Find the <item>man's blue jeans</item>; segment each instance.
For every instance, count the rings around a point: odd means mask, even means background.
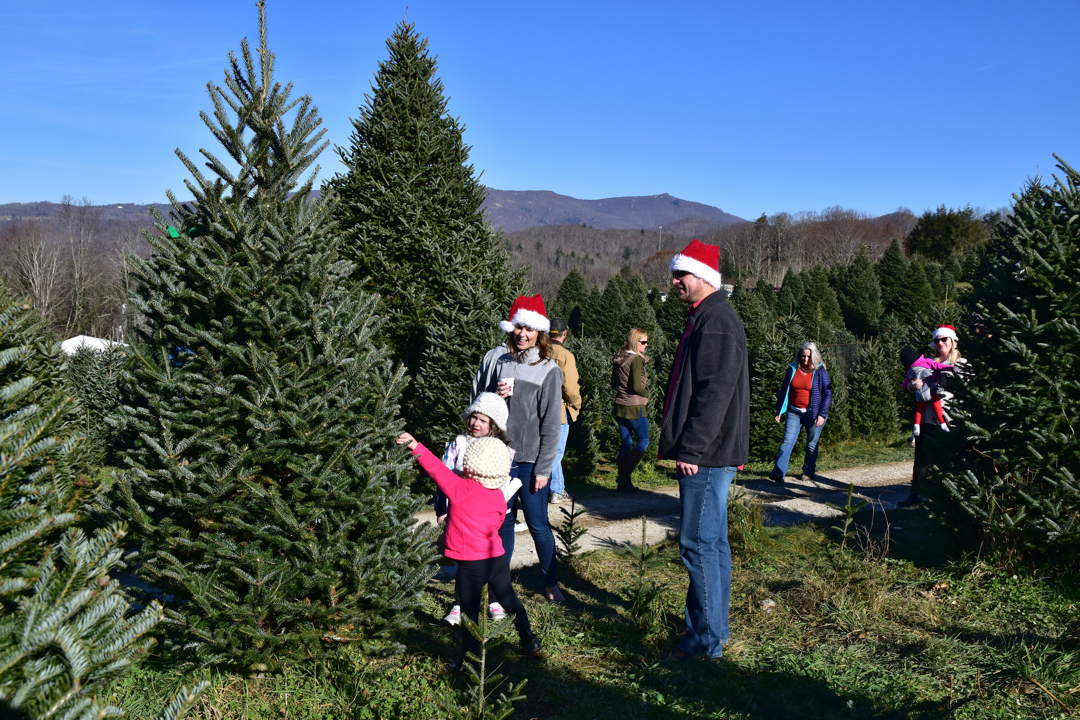
[[[730,467],[699,467],[697,474],[679,477],[681,505],[680,555],[690,577],[685,610],[687,632],[678,647],[688,654],[715,658],[722,657],[722,646],[729,638],[729,609],[731,585],[731,558],[727,527],[727,504],[729,488],[738,468]]]
[[[800,430],[805,427],[807,435],[806,451],[802,468],[803,472],[812,475],[816,472],[816,463],[818,455],[818,445],[824,425],[816,426],[816,418],[809,418],[808,413],[800,414],[788,411],[785,420],[785,434],[775,462],[775,468],[782,474],[787,471],[791,453],[798,438]]]
[[[561,493],[565,492],[565,479],[561,463],[565,451],[568,435],[569,425],[568,422],[561,425],[559,442],[556,456],[552,470],[550,481],[550,493]]]

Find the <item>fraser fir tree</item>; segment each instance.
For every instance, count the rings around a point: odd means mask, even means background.
[[[774,313],[777,305],[777,294],[771,282],[765,276],[758,279],[755,287],[756,291],[765,302],[771,313]]]
[[[789,316],[780,319],[754,346],[748,343],[750,378],[750,461],[772,462],[783,436],[783,425],[775,422],[775,400],[783,380],[786,367],[793,361],[795,349],[801,345],[802,329],[794,318]]]
[[[897,358],[888,357],[881,343],[872,338],[863,348],[861,355],[850,376],[848,391],[850,402],[849,412],[852,435],[878,441],[889,440],[898,427],[898,410],[894,388],[902,382],[903,374]]]
[[[549,314],[566,319],[568,322],[575,309],[584,305],[587,301],[589,289],[580,271],[576,267],[571,269],[561,284],[555,301],[549,310]]]
[[[82,528],[84,502],[92,489],[84,456],[74,400],[65,391],[63,358],[26,302],[17,301],[0,278],[0,622],[0,716],[19,718],[71,718],[81,720],[124,715],[107,701],[109,683],[144,658],[154,642],[147,633],[162,619],[162,607],[154,601],[139,611],[132,610],[112,573],[119,564],[126,527],[120,522],[87,534]],[[193,691],[183,690],[162,718],[179,718],[204,688],[202,684]]]
[[[872,264],[866,254],[862,247],[845,274],[839,286],[838,298],[847,328],[857,336],[876,335],[881,314],[881,293],[877,277]]]
[[[914,258],[908,264],[908,270],[902,290],[897,302],[897,313],[902,322],[909,324],[915,324],[923,317],[929,316],[934,311],[936,296],[926,276],[924,263],[919,258]]]
[[[777,304],[777,313],[782,316],[796,313],[805,291],[804,284],[801,277],[789,267],[784,276]]]
[[[882,258],[875,267],[881,294],[881,303],[883,313],[898,311],[900,300],[905,293],[908,271],[908,261],[900,247],[899,242],[894,238],[885,252]]]
[[[100,465],[105,461],[106,449],[113,430],[106,420],[116,411],[120,399],[118,385],[126,357],[123,346],[113,346],[101,352],[83,345],[67,360],[66,380],[69,391],[78,401],[77,415],[80,434],[85,438],[87,461],[92,465]]]
[[[972,277],[973,332],[962,336],[961,351],[970,362],[951,412],[960,422],[954,437],[963,444],[948,459],[944,483],[990,539],[1007,552],[1054,552],[1059,563],[1073,560],[1063,549],[1080,549],[1080,349],[1080,231],[1080,173],[1058,158],[1061,175],[1050,186],[1034,179],[1014,201],[1009,224],[999,224]]]
[[[352,274],[366,290],[380,293],[388,318],[380,336],[388,340],[395,357],[403,361],[415,379],[432,372],[460,375],[458,366],[476,367],[488,346],[457,345],[458,355],[450,369],[423,361],[433,308],[444,302],[460,304],[453,281],[469,268],[483,275],[484,283],[470,281],[474,290],[491,298],[485,319],[474,313],[467,320],[496,326],[525,287],[524,273],[512,271],[499,234],[493,231],[480,210],[486,193],[469,161],[469,147],[463,142],[463,125],[448,113],[442,82],[436,77],[437,63],[413,25],[402,21],[386,43],[389,58],[380,64],[371,89],[354,124],[349,147],[338,150],[347,170],[327,183],[342,199],[334,214],[344,238],[343,255],[356,264]],[[468,385],[457,387],[447,402],[456,407],[468,393]],[[465,322],[465,316],[442,313],[440,321]],[[421,419],[407,397],[407,415],[415,421]],[[448,328],[451,338],[463,326]],[[426,406],[431,394],[418,401]]]
[[[618,435],[617,427],[611,415],[615,396],[610,384],[611,372],[611,354],[600,338],[570,338],[566,348],[575,355],[582,398],[582,408],[578,421],[570,423],[563,469],[572,477],[585,478],[596,471],[604,445],[610,453],[610,445]]]
[[[628,310],[625,300],[624,283],[621,277],[615,275],[609,281],[603,292],[598,310],[593,319],[593,329],[590,335],[602,338],[607,347],[612,351],[621,344],[620,339],[624,339],[629,329],[627,322]]]
[[[796,312],[802,325],[810,337],[820,344],[833,343],[835,332],[843,327],[842,313],[835,292],[829,284],[828,272],[822,265],[817,265],[809,273],[805,294],[796,307]]]
[[[166,611],[173,633],[168,639],[194,651],[198,661],[262,672],[292,658],[318,658],[351,641],[370,651],[396,647],[395,631],[409,624],[433,554],[429,526],[414,528],[414,514],[423,501],[408,490],[413,473],[406,454],[392,442],[400,427],[397,402],[405,381],[376,339],[382,324],[376,295],[349,292],[350,263],[341,259],[339,239],[332,233],[333,194],[310,198],[316,172],[303,179],[323,148],[321,122],[309,96],[291,100],[292,87],[273,80],[274,56],[268,48],[262,3],[257,55],[243,41],[239,59],[231,54],[223,87],[208,85],[215,112],[202,118],[238,169],[233,171],[205,149],[206,170],[177,150],[194,179],[185,183],[195,202],[181,205],[170,192],[172,221],[157,217],[156,231],[146,234],[155,251],[149,259],[134,258],[138,291],[133,301],[146,320],[123,386],[125,413],[114,507],[130,523],[137,550],[130,559],[141,578],[174,600]]]

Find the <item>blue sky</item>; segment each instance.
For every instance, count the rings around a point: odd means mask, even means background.
[[[762,212],[818,210],[835,204],[879,215],[905,205],[916,212],[941,205],[1005,206],[1028,177],[1054,171],[1053,152],[1080,167],[1080,67],[1071,51],[1080,22],[1080,0],[1040,2],[782,3],[674,2],[489,2],[408,0],[408,16],[431,41],[453,113],[464,121],[474,164],[488,186],[511,190],[551,190],[583,199],[667,193],[753,219]],[[176,147],[192,156],[213,142],[197,113],[210,107],[204,85],[222,78],[227,52],[258,33],[254,0],[178,3],[29,1],[0,5],[0,202],[57,201],[65,193],[102,202],[161,202],[168,187],[186,198]],[[268,0],[269,41],[278,58],[278,77],[315,98],[332,143],[343,144],[405,3]],[[342,169],[332,149],[321,158],[324,178]]]

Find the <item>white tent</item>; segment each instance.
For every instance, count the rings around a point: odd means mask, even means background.
[[[73,355],[79,347],[84,346],[96,351],[103,351],[115,345],[122,345],[125,343],[119,343],[95,337],[83,335],[79,335],[61,342],[61,348],[64,353],[68,355]]]

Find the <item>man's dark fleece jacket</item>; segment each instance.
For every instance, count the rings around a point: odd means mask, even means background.
[[[691,329],[678,352],[673,368],[675,385],[663,421],[658,449],[662,457],[704,467],[742,466],[748,459],[750,394],[748,376],[748,358],[743,325],[721,290],[704,297],[690,317]]]

